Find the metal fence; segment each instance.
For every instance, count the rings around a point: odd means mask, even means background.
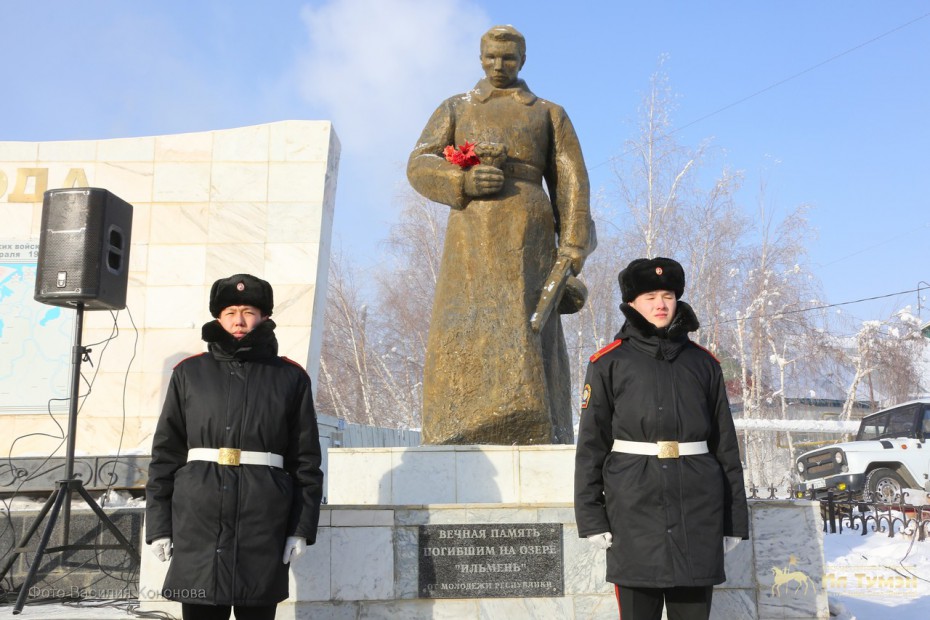
[[[753,486],[748,489],[748,498],[758,500],[814,500],[820,502],[823,519],[823,531],[828,534],[842,533],[846,530],[861,532],[863,536],[870,533],[880,533],[892,538],[898,535],[913,537],[922,542],[930,538],[930,504],[912,504],[907,489],[897,494],[892,502],[877,502],[868,492],[861,496],[845,493],[828,492],[824,495],[809,494],[798,497],[790,486],[785,497],[779,497],[779,489],[773,486],[762,490]],[[925,495],[921,493],[919,498],[924,499]]]

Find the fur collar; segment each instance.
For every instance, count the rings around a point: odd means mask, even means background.
[[[621,304],[620,308],[626,318],[626,322],[618,333],[615,338],[629,341],[633,346],[658,359],[673,359],[690,342],[687,334],[697,330],[700,324],[692,308],[687,303],[679,301],[676,308],[676,313],[670,325],[666,328],[657,328],[635,309],[626,303]]]
[[[220,324],[218,320],[210,321],[202,326],[202,339],[208,343],[209,350],[217,359],[227,361],[234,359],[243,360],[254,360],[277,356],[278,346],[274,331],[276,324],[269,318],[264,321],[240,340],[228,333]]]

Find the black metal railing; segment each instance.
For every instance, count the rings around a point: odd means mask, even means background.
[[[882,533],[892,538],[898,535],[913,537],[922,542],[930,538],[930,505],[922,504],[912,504],[907,489],[896,495],[891,503],[879,501],[868,493],[860,494],[830,491],[818,494],[813,491],[801,496],[797,495],[792,487],[788,486],[786,496],[780,498],[778,487],[772,486],[762,489],[751,485],[747,490],[747,498],[757,500],[814,500],[820,502],[824,525],[823,530],[826,534],[841,533],[845,530],[859,531],[864,536],[869,533]]]

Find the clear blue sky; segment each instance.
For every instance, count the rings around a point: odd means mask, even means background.
[[[264,3],[226,0],[138,2],[91,0],[69,3],[36,0],[5,3],[0,51],[5,61],[0,96],[0,140],[51,140],[107,138],[209,130],[288,119],[332,119],[343,146],[335,220],[336,243],[367,266],[379,262],[387,227],[395,220],[407,156],[429,114],[443,98],[470,88],[479,79],[478,36],[492,24],[512,23],[528,37],[528,59],[522,75],[537,94],[565,106],[582,141],[594,190],[613,191],[610,161],[633,132],[639,100],[661,54],[669,55],[664,67],[680,100],[673,119],[680,141],[691,146],[711,137],[716,153],[712,166],[744,170],[747,180],[739,198],[747,213],[754,213],[760,178],[768,180],[767,200],[784,213],[804,203],[818,235],[806,265],[822,281],[826,300],[834,303],[913,289],[930,279],[927,238],[930,232],[930,2],[685,2],[426,0],[276,0]],[[845,307],[860,318],[874,318],[907,303],[916,310],[917,296],[912,294],[876,303]],[[930,295],[926,291],[922,318],[930,320]]]

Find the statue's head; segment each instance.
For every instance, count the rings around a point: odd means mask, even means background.
[[[481,37],[480,56],[482,67],[489,81],[497,88],[503,88],[511,86],[516,82],[519,72],[526,61],[526,45],[524,36],[511,25],[494,26]]]

